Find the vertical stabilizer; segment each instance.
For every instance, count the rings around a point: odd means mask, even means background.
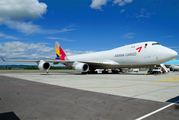
[[[55,46],[56,54],[57,55],[56,59],[63,60],[68,60],[68,59],[65,53],[61,47],[58,42],[55,42]]]

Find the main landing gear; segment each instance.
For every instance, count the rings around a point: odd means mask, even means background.
[[[102,74],[108,74],[108,69],[104,69],[102,72]]]
[[[91,69],[87,72],[82,72],[82,74],[99,74],[97,73],[107,74],[112,73],[113,74],[117,74],[121,71],[118,69]]]

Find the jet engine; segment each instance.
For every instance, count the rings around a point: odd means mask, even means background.
[[[49,63],[42,60],[40,60],[40,62],[38,64],[38,68],[41,70],[48,70],[50,68],[50,64]]]
[[[79,72],[87,72],[89,69],[89,65],[85,63],[77,63],[79,64],[75,65],[74,69]]]

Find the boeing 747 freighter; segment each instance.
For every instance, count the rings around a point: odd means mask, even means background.
[[[85,73],[86,72],[94,73],[96,69],[104,69],[104,73],[106,69],[113,69],[113,71],[116,69],[126,68],[151,67],[157,65],[162,65],[166,62],[176,57],[178,54],[177,52],[169,48],[163,46],[156,42],[144,42],[133,44],[128,45],[110,50],[104,51],[85,54],[76,55],[72,56],[67,56],[58,42],[55,42],[55,48],[57,57],[56,59],[42,60],[5,60],[2,58],[3,61],[25,62],[35,62],[38,64],[38,68],[41,70],[47,70],[51,67],[49,63],[58,64],[60,63],[72,68],[79,72]]]

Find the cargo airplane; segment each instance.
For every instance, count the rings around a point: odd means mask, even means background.
[[[172,60],[166,63],[164,63],[165,66],[169,68],[173,71],[179,71],[179,60],[174,60],[176,59]]]
[[[176,57],[178,54],[177,52],[169,48],[163,46],[156,42],[144,42],[133,44],[128,45],[110,50],[98,52],[83,54],[71,56],[67,56],[58,42],[55,42],[55,46],[56,54],[57,55],[56,59],[40,60],[5,60],[2,58],[3,61],[25,62],[35,62],[38,64],[38,68],[41,70],[47,70],[51,67],[49,63],[58,64],[60,63],[72,68],[77,71],[79,72],[86,73],[93,73],[97,72],[94,70],[99,69],[104,69],[103,73],[106,73],[108,69],[112,69],[114,73],[116,69],[127,68],[146,67],[151,66],[160,65]]]

